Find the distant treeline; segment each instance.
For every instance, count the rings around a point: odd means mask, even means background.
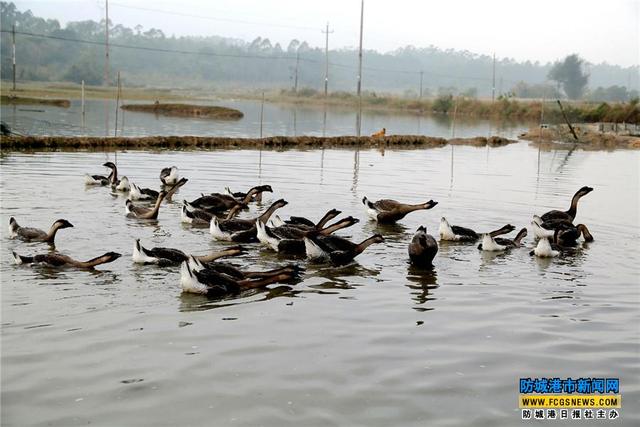
[[[199,37],[181,37],[167,36],[160,29],[138,27],[130,28],[110,23],[110,76],[112,81],[119,70],[126,85],[227,89],[289,88],[294,85],[297,55],[299,55],[298,86],[319,90],[324,84],[324,49],[310,47],[305,41],[293,40],[285,47],[260,36],[251,42],[217,36]],[[85,82],[90,85],[103,82],[105,22],[86,21],[70,22],[63,28],[58,21],[34,16],[31,11],[20,12],[13,3],[1,2],[1,74],[3,79],[11,79],[11,27],[16,27],[17,80]],[[447,93],[484,97],[491,96],[493,60],[491,56],[475,54],[467,51],[443,50],[433,46],[422,48],[409,46],[387,53],[366,50],[364,54],[363,87],[370,91],[384,92],[418,98],[420,85],[420,71],[423,71],[423,97],[431,97]],[[551,97],[559,95],[555,86],[545,82],[553,64],[499,58],[496,63],[496,95],[513,94],[519,97]],[[627,100],[635,95],[629,88],[639,88],[639,67],[622,67],[604,63],[590,65],[589,89],[585,98],[610,101]],[[352,49],[330,50],[329,91],[355,91],[358,53]],[[21,33],[41,34],[48,37],[35,37]],[[123,46],[151,49],[147,50],[128,48]],[[72,40],[82,40],[90,43],[79,43]]]

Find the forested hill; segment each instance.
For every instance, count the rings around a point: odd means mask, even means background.
[[[292,40],[287,47],[271,43],[268,38],[258,38],[250,42],[218,36],[200,37],[180,37],[168,36],[158,29],[139,26],[129,28],[110,22],[110,77],[121,71],[126,84],[180,87],[269,88],[289,88],[293,86],[297,55],[299,55],[298,84],[300,88],[307,87],[321,91],[324,83],[324,49],[311,47],[304,41]],[[87,21],[70,22],[63,28],[58,21],[34,16],[30,11],[19,12],[13,3],[1,2],[1,71],[3,79],[11,79],[11,28],[15,23],[18,80],[86,82],[99,85],[103,80],[105,27],[104,22]],[[366,50],[364,54],[363,88],[372,91],[415,95],[419,90],[421,69],[425,95],[448,91],[490,96],[493,60],[490,56],[473,54],[467,51],[443,50],[433,46],[422,48],[409,46],[387,53]],[[506,58],[498,58],[496,64],[496,91],[501,94],[510,91],[521,81],[531,85],[544,83],[552,65],[535,62],[519,62]],[[329,91],[354,91],[356,86],[357,52],[349,49],[330,50]],[[605,64],[590,65],[590,87],[620,85],[638,88],[638,70]],[[422,40],[416,40],[416,45],[424,44]]]

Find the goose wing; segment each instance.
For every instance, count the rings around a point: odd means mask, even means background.
[[[26,240],[43,239],[47,238],[47,233],[44,231],[36,228],[26,227],[22,227],[16,230],[19,237]]]
[[[570,223],[573,219],[570,215],[563,211],[556,210],[552,210],[548,212],[547,212],[540,217],[544,221],[542,222],[559,221],[570,221]]]
[[[213,270],[206,269],[201,271],[194,271],[194,273],[199,282],[207,286],[208,290],[207,295],[212,296],[224,296],[230,294],[235,294],[240,292],[240,287],[235,279],[223,273]]]
[[[319,236],[316,240],[317,243],[322,243],[318,245],[322,247],[323,244],[325,246],[329,249],[325,252],[340,251],[350,251],[355,248],[356,244],[352,242],[347,239],[337,236],[333,235],[327,236]]]
[[[297,216],[292,216],[287,220],[285,222],[286,224],[291,225],[304,226],[311,227],[315,227],[315,223],[314,223],[310,220],[306,218]]]
[[[471,238],[475,238],[477,239],[479,237],[475,231],[471,229],[460,226],[454,225],[452,225],[451,228],[454,234]]]
[[[186,254],[178,249],[161,247],[155,247],[151,249],[147,249],[141,246],[141,250],[148,256],[160,259],[165,259],[175,263],[186,261],[188,258]]]
[[[401,203],[395,200],[389,199],[382,199],[373,203],[373,205],[376,210],[383,211],[388,211],[396,209],[402,205]]]
[[[233,264],[229,263],[213,261],[214,262],[203,263],[206,270],[212,270],[218,273],[221,273],[233,278],[241,280],[241,279],[245,278],[245,274]]]
[[[65,265],[69,262],[69,258],[63,255],[57,254],[44,254],[40,255],[33,256],[35,263],[43,263],[51,266],[58,267]]]
[[[274,228],[270,230],[274,235],[281,239],[302,239],[304,236],[306,231],[305,230],[295,226],[284,225]]]

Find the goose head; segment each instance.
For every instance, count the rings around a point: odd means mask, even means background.
[[[70,222],[64,219],[58,219],[58,220],[54,222],[53,226],[57,226],[58,229],[61,229],[75,227]]]

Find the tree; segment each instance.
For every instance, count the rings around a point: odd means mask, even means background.
[[[549,79],[557,82],[563,89],[568,98],[575,100],[581,98],[584,92],[588,82],[589,76],[583,69],[585,61],[576,54],[568,55],[562,62],[555,62],[548,74]]]

